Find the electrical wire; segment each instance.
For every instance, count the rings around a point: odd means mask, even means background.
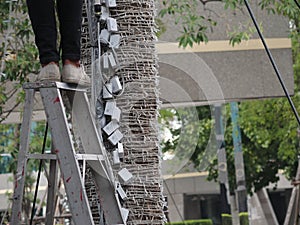
[[[246,6],[252,20],[255,26],[259,36],[261,40],[266,52],[275,71],[278,79],[285,94],[286,98],[287,98],[295,117],[298,123],[298,126],[300,126],[300,119],[298,113],[294,104],[291,98],[284,82],[282,78],[282,76],[280,72],[268,47],[263,36],[262,32],[261,32],[256,19],[250,6],[247,0],[244,0],[244,2]]]
[[[295,3],[300,10],[300,5],[298,1],[296,0],[294,0]]]
[[[10,207],[11,203],[9,203],[5,212],[2,216],[1,224],[0,225],[3,225],[5,220],[7,216],[11,206]]]
[[[32,225],[35,214],[35,206],[37,198],[38,191],[40,179],[42,166],[43,160],[41,159],[39,164],[39,168],[37,178],[36,184],[34,197],[32,209],[31,214],[30,225]],[[46,127],[45,129],[43,142],[42,149],[42,154],[44,154],[45,150],[47,137],[48,129],[48,123],[46,123]]]

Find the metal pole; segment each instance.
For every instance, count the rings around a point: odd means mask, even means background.
[[[243,158],[242,145],[241,138],[241,134],[238,119],[239,121],[238,109],[238,105],[236,102],[232,102],[231,104],[230,102],[231,110],[231,117],[233,129],[232,136],[233,136],[234,152],[235,164],[236,176],[237,190],[236,190],[238,202],[238,208],[239,212],[246,212],[248,211],[247,202],[247,194],[245,178],[244,165]]]
[[[217,103],[214,107],[215,121],[215,130],[216,134],[217,146],[218,152],[217,150],[218,164],[218,171],[220,188],[221,202],[221,213],[224,214],[231,214],[230,206],[229,201],[229,189],[228,180],[227,161],[225,148],[224,133],[223,123],[222,110],[222,105]]]
[[[27,166],[27,159],[26,155],[27,155],[29,150],[30,134],[30,130],[31,126],[32,116],[34,101],[35,90],[31,89],[25,91],[26,95],[25,96],[25,100],[23,116],[23,120],[21,126],[20,146],[18,156],[18,163],[14,190],[12,206],[12,213],[11,220],[10,224],[16,225],[22,223],[22,203],[24,195],[25,174]]]

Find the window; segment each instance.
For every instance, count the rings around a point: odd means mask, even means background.
[[[210,219],[213,221],[214,225],[221,225],[221,213],[220,209],[221,203],[219,194],[206,194],[202,195],[185,195],[184,198],[184,212],[185,220],[198,219]]]
[[[283,225],[284,223],[285,218],[291,194],[292,189],[284,189],[280,190],[272,191],[269,190],[268,192],[271,203],[273,207],[274,212],[276,215],[279,225]]]

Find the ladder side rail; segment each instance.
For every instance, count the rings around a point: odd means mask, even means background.
[[[73,220],[76,225],[89,224],[94,225],[91,211],[89,207],[84,185],[82,181],[78,162],[75,157],[75,151],[72,144],[71,135],[68,125],[60,91],[56,88],[41,88],[40,91],[46,114],[51,132],[52,138],[57,156],[58,161],[69,202]]]
[[[22,219],[22,205],[24,190],[27,162],[27,154],[29,149],[30,133],[32,118],[32,116],[34,101],[35,90],[31,89],[25,89],[25,100],[23,116],[21,127],[20,143],[18,156],[17,171],[16,178],[14,186],[14,192],[13,196],[12,213],[11,224],[16,225],[20,224]]]
[[[72,106],[72,118],[74,118],[77,125],[77,129],[79,132],[79,136],[83,145],[84,150],[86,154],[93,154],[102,155],[105,162],[105,167],[99,167],[100,164],[96,162],[89,162],[90,165],[99,173],[105,177],[110,181],[112,186],[114,186],[114,177],[111,165],[109,160],[104,146],[101,140],[99,135],[94,121],[92,117],[88,100],[87,96],[85,92],[68,92],[68,97]],[[107,178],[106,173],[108,176]]]
[[[101,202],[102,207],[104,210],[104,215],[106,223],[107,224],[115,224],[122,225],[126,224],[122,216],[122,210],[121,212],[122,207],[117,194],[114,189],[111,185],[110,181],[95,171],[93,170],[92,172],[95,178],[96,183],[99,188],[99,194]]]
[[[74,115],[76,127],[82,142],[84,150],[86,154],[98,154],[103,156],[105,164],[95,161],[88,161],[88,163],[91,167],[96,180],[97,185],[101,191],[99,193],[101,201],[102,206],[105,212],[105,217],[107,224],[124,224],[121,211],[121,206],[117,195],[115,190],[114,177],[112,168],[104,146],[99,136],[99,134],[92,116],[91,115],[89,104],[87,96],[85,92],[68,92],[68,96],[72,107],[72,119]]]

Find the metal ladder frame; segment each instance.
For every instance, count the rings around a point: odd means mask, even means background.
[[[76,225],[88,224],[92,225],[94,224],[92,215],[85,189],[83,179],[79,166],[78,160],[87,161],[94,171],[94,173],[97,177],[97,184],[100,190],[99,193],[103,207],[106,212],[105,217],[107,224],[127,224],[122,217],[120,203],[114,187],[114,179],[110,163],[94,122],[90,112],[86,89],[58,82],[42,82],[40,83],[27,83],[22,86],[26,94],[21,129],[20,146],[18,158],[17,176],[14,189],[12,211],[12,224],[16,225],[21,223],[21,214],[27,162],[28,158],[43,159],[50,159],[52,163],[52,170],[57,172],[56,164],[53,164],[54,159],[59,166],[69,202],[73,220]],[[30,132],[35,94],[38,90],[41,95],[49,126],[51,133],[55,154],[29,154],[29,148]],[[76,103],[72,105],[72,113],[77,124],[80,138],[86,154],[77,154],[74,148],[65,112],[61,90],[66,91],[69,98],[73,99]],[[53,224],[54,207],[53,202],[55,195],[55,176],[52,176],[52,180],[48,180],[48,191],[46,221],[47,225]]]

